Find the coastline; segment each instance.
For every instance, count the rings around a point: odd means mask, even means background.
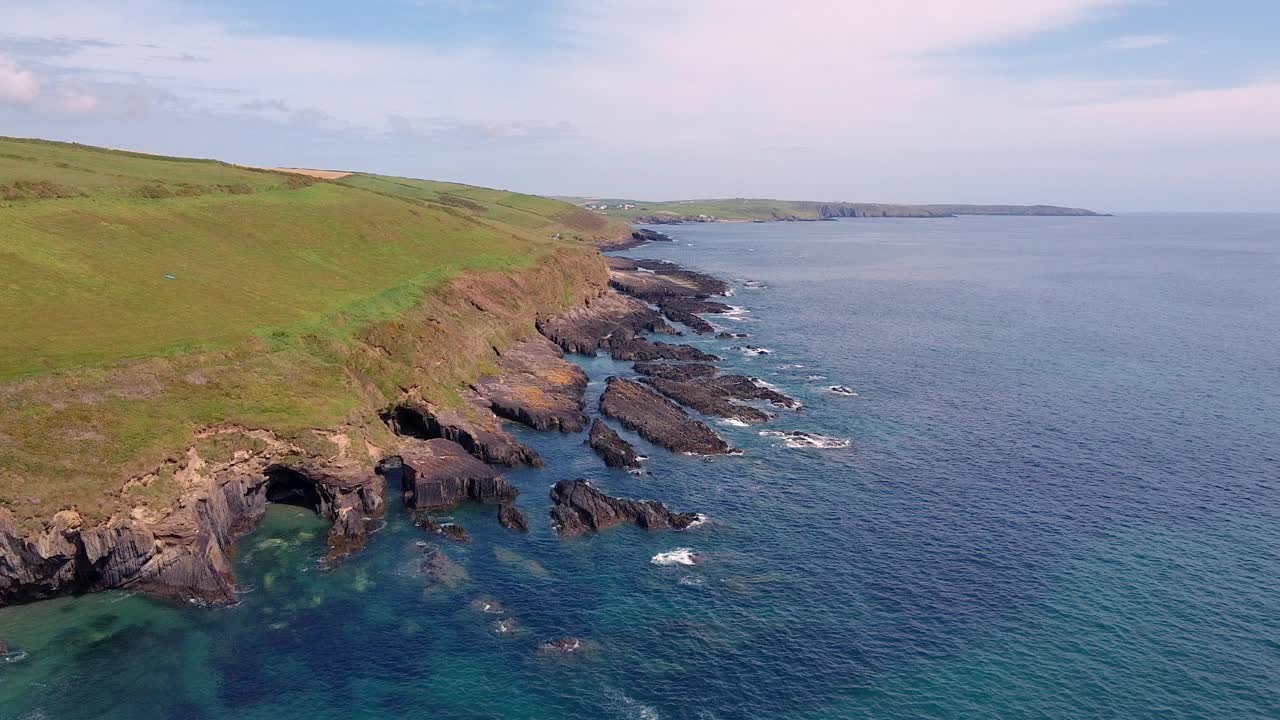
[[[687,414],[685,406],[733,419],[767,422],[770,415],[739,403],[767,401],[783,407],[788,400],[743,376],[719,376],[710,364],[719,359],[686,345],[652,340],[654,334],[678,338],[682,332],[668,322],[683,322],[700,335],[699,312],[724,313],[729,306],[707,300],[729,292],[723,281],[672,264],[596,255],[608,267],[608,284],[592,278],[576,304],[554,313],[521,311],[508,318],[515,339],[495,354],[496,373],[465,382],[459,405],[434,401],[411,386],[377,412],[385,427],[354,432],[354,426],[319,432],[336,452],[317,452],[317,446],[261,429],[225,424],[202,429],[180,454],[125,484],[144,488],[168,477],[185,490],[171,508],[144,507],[94,523],[73,509],[59,511],[36,532],[26,532],[0,511],[0,606],[36,601],[60,595],[116,589],[138,590],[156,597],[216,606],[235,603],[238,592],[231,563],[239,537],[256,527],[270,501],[305,505],[330,522],[328,561],[334,563],[363,548],[385,507],[385,494],[402,488],[412,507],[415,497],[435,497],[420,506],[441,511],[468,501],[498,503],[504,526],[527,526],[514,504],[515,494],[502,484],[500,467],[539,466],[542,459],[504,429],[509,421],[542,431],[583,432],[588,424],[582,398],[587,378],[561,355],[607,353],[618,359],[662,367],[678,369],[691,360],[710,370],[701,376],[642,377],[640,383],[612,378],[599,406],[601,414],[673,452],[718,454],[732,451],[713,430]],[[597,529],[611,524],[604,517],[642,517],[645,513],[614,497],[585,509],[585,525]],[[593,445],[604,457],[635,457],[635,451],[597,418],[593,427]],[[495,306],[478,302],[475,278],[464,278],[458,291],[480,324],[491,324]],[[637,229],[622,243],[601,242],[602,252],[671,240],[653,230]],[[463,468],[464,458],[473,458],[493,472]],[[562,515],[556,527],[577,526]],[[568,268],[556,267],[541,272],[563,275]],[[645,527],[661,524],[650,516]]]

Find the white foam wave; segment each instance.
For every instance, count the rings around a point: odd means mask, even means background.
[[[779,431],[762,431],[758,434],[763,437],[779,438],[783,440],[786,447],[794,449],[841,449],[850,447],[850,440],[800,431],[783,432]]]
[[[663,566],[679,565],[688,566],[695,565],[698,561],[698,557],[691,548],[677,548],[668,552],[655,554],[651,559],[651,563],[656,565]]]
[[[745,422],[736,418],[726,418],[720,420],[719,424],[736,427],[748,427],[748,423]]]
[[[705,524],[710,520],[706,514],[698,513],[695,520],[685,527],[685,531],[690,530]]]
[[[858,393],[853,389],[843,385],[834,385],[828,387],[828,391],[834,394],[849,396],[858,396]]]

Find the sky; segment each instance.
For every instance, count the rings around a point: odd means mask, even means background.
[[[1280,211],[1280,3],[1273,0],[806,0],[420,0],[308,1],[0,0],[0,135],[38,137],[257,165],[349,169],[456,181],[537,193],[655,200],[716,197],[762,197],[869,202],[1049,203],[1112,211]]]

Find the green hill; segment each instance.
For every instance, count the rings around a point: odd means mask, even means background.
[[[373,413],[406,387],[421,386],[429,397],[446,403],[458,385],[484,371],[493,351],[532,326],[532,314],[572,302],[590,282],[603,282],[603,269],[592,242],[623,233],[625,224],[558,201],[461,185],[355,174],[331,181],[210,161],[163,157],[51,142],[0,138],[0,505],[25,522],[74,505],[88,518],[101,518],[139,500],[122,491],[125,481],[183,450],[198,429],[217,423],[239,424],[319,443],[313,429],[346,427],[360,438],[384,432]],[[151,490],[156,504],[173,500],[162,491]],[[480,313],[473,305],[479,295],[490,312]]]
[[[717,199],[652,202],[635,200],[568,197],[562,199],[606,217],[640,223],[806,221],[846,217],[907,217],[922,218],[964,215],[1029,215],[1090,216],[1098,214],[1086,209],[1043,205],[973,205],[939,204],[920,205],[776,200],[772,199]]]

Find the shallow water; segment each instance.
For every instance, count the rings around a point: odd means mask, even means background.
[[[734,368],[763,378],[805,403],[764,428],[714,425],[744,456],[712,459],[672,456],[624,432],[650,460],[646,477],[606,469],[575,434],[519,433],[548,459],[547,469],[512,472],[533,529],[526,537],[499,528],[492,508],[464,507],[454,514],[474,541],[442,546],[467,572],[455,588],[433,589],[417,567],[425,535],[392,506],[387,525],[364,552],[332,571],[321,570],[325,523],[299,508],[273,506],[263,527],[243,540],[237,571],[248,592],[236,608],[210,611],[112,593],[0,610],[0,635],[26,656],[0,665],[0,717],[7,718],[1015,718],[1272,718],[1280,716],[1280,450],[1280,216],[1135,216],[1112,218],[972,218],[664,227],[679,241],[630,251],[735,278],[736,317],[711,319],[750,340],[695,339]],[[590,477],[611,494],[659,498],[675,509],[705,512],[709,521],[682,534],[622,529],[564,542],[549,531],[547,488],[568,477]],[[851,442],[850,448],[794,448],[762,431],[800,430]],[[592,407],[607,375],[628,372],[628,364],[585,358]],[[567,634],[587,640],[585,651],[569,657],[540,656],[537,644]],[[652,562],[686,547],[698,562]],[[470,607],[482,596],[502,604],[500,615]],[[514,618],[516,633],[498,636],[491,624]],[[731,351],[747,344],[772,350],[767,356]],[[834,395],[832,385],[847,385],[857,396]]]

